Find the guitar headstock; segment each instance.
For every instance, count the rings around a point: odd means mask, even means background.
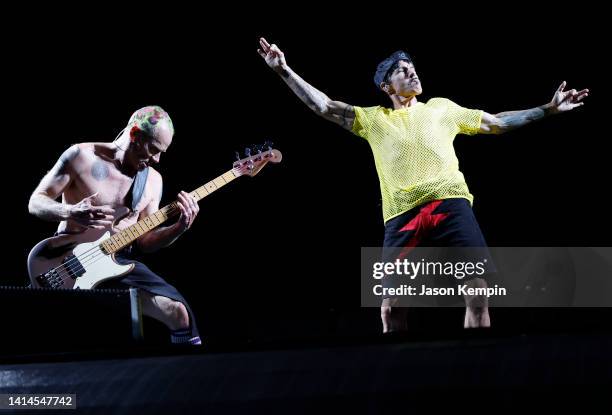
[[[236,155],[238,160],[233,163],[233,170],[237,176],[247,175],[252,177],[256,175],[268,162],[277,163],[282,160],[282,153],[272,147],[273,143],[269,142],[265,142],[264,144],[252,146],[245,149],[245,157],[242,159],[237,151]]]

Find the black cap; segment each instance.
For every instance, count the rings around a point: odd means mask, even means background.
[[[380,85],[384,80],[388,72],[395,63],[401,60],[405,60],[411,62],[413,62],[409,54],[400,50],[395,52],[390,56],[381,62],[377,67],[376,72],[374,76],[374,81],[377,87],[380,88]]]

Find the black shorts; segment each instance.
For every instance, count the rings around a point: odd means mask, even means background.
[[[416,207],[388,221],[385,225],[384,247],[414,247],[418,246],[435,247],[486,247],[487,245],[468,200],[463,198],[450,198],[452,199],[435,200]]]
[[[454,278],[437,280],[438,285],[445,286],[466,281],[476,277],[483,277],[496,271],[484,237],[471,208],[469,201],[463,198],[452,198],[428,202],[414,208],[388,221],[385,225],[385,234],[383,246],[383,262],[394,262],[398,259],[408,258],[414,261],[420,260],[425,256],[427,260],[437,261],[472,262],[483,262],[485,271],[483,275],[472,274],[462,276],[461,280]],[[382,283],[384,287],[393,287],[399,284],[397,278],[383,278]]]

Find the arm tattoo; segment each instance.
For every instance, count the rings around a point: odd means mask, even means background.
[[[109,170],[107,164],[100,160],[96,160],[93,164],[91,169],[91,173],[94,178],[99,181],[101,181],[107,178],[109,174]]]
[[[80,151],[78,146],[74,145],[67,149],[60,157],[54,169],[55,169],[57,174],[62,174],[66,173],[67,168],[70,162],[76,158]]]
[[[349,119],[352,119],[351,115],[350,117],[352,110],[353,112],[353,107],[350,105],[346,105],[342,115],[342,126],[344,127],[348,127],[350,124]]]
[[[514,111],[507,114],[501,113],[496,116],[502,121],[501,129],[504,131],[508,131],[525,125],[542,118],[547,114],[544,109],[538,107],[532,109],[521,111]]]
[[[311,109],[317,113],[321,114],[325,112],[327,108],[327,103],[329,99],[326,95],[309,84],[298,75],[295,72],[283,69],[280,74],[283,79],[294,93]]]
[[[69,174],[68,170],[71,162],[78,156],[80,150],[77,145],[73,145],[64,152],[57,161],[53,168],[45,176],[30,198],[28,209],[30,213],[44,220],[54,221],[58,221],[66,220],[69,216],[69,208],[65,205],[54,200],[63,192],[56,186],[63,186],[64,189],[69,183],[69,178],[66,178]]]

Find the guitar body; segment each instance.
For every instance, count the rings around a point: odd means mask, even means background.
[[[41,287],[75,289],[91,289],[104,281],[127,274],[133,269],[134,264],[122,265],[115,262],[114,255],[105,254],[99,245],[111,236],[109,231],[89,229],[84,232],[76,234],[66,234],[48,238],[38,243],[30,252],[28,258],[28,272],[33,287],[37,288]]]

